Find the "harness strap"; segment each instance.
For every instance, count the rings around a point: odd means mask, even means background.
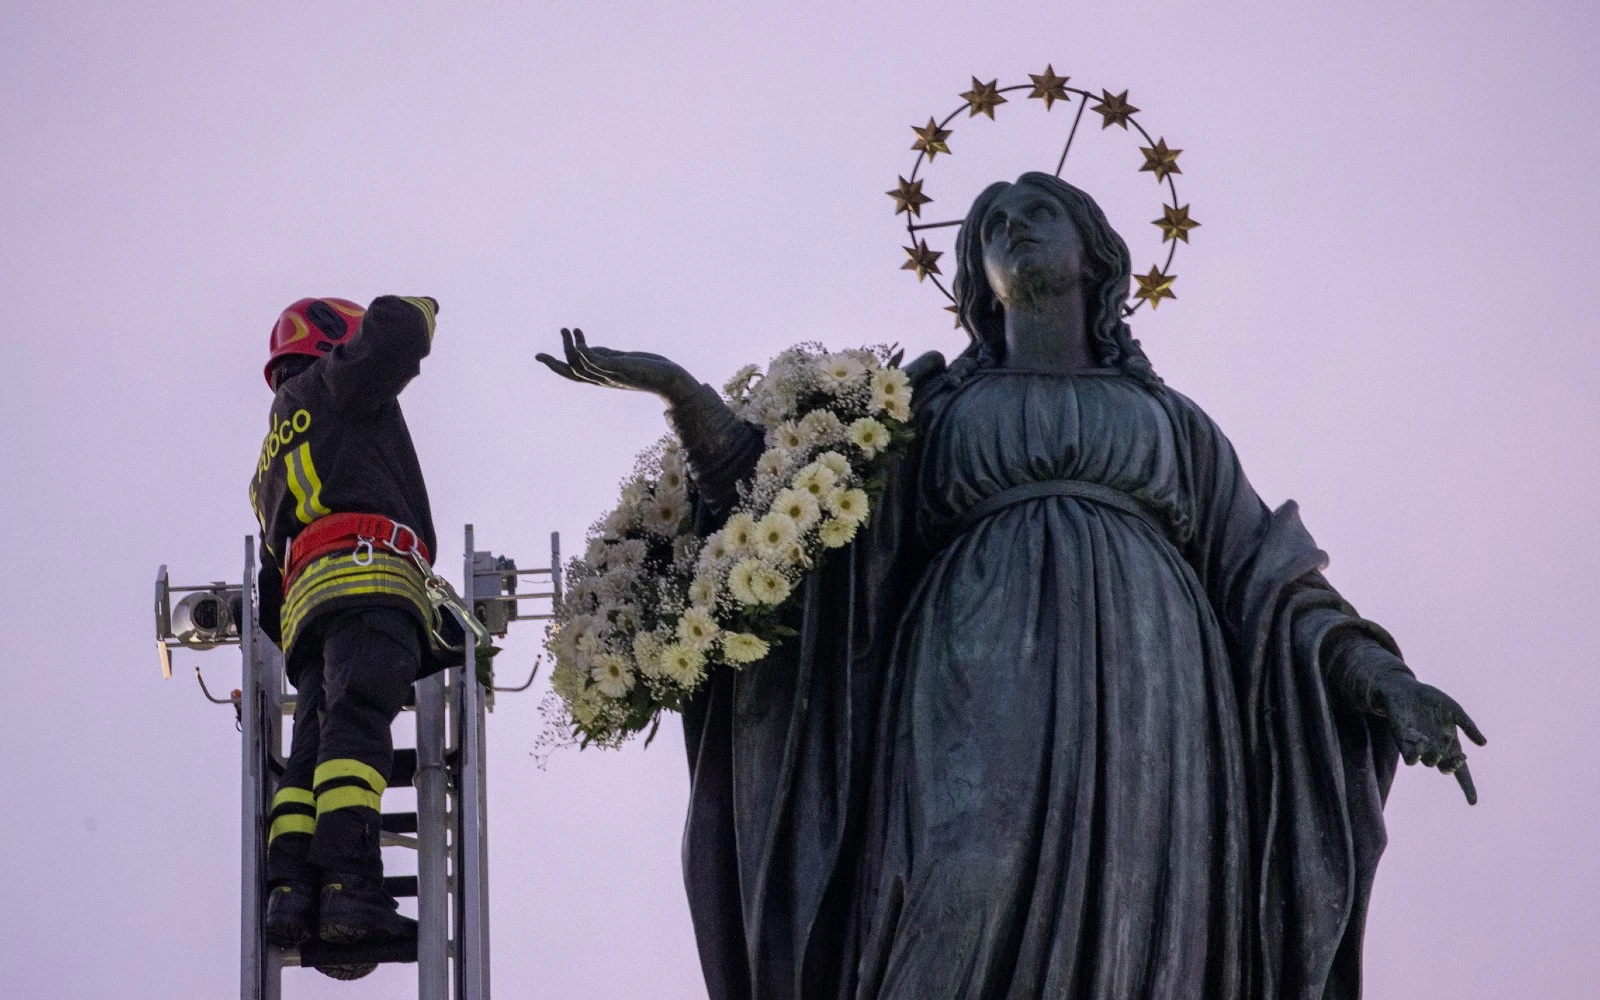
[[[1103,507],[1138,518],[1164,537],[1168,537],[1168,530],[1153,511],[1141,502],[1123,491],[1092,482],[1073,480],[1050,480],[1028,483],[1012,487],[982,499],[963,514],[953,530],[952,538],[967,532],[992,515],[1017,504],[1052,497],[1068,497],[1088,501]]]
[[[284,584],[286,593],[306,567],[324,555],[354,550],[364,546],[369,556],[373,544],[379,544],[398,555],[408,555],[414,550],[431,564],[431,558],[426,545],[412,528],[385,516],[370,514],[340,512],[319,517],[304,528],[293,538],[284,573]]]

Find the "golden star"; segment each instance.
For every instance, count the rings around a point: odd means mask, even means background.
[[[1070,101],[1064,86],[1070,77],[1056,76],[1052,65],[1048,65],[1044,74],[1029,74],[1033,87],[1029,99],[1043,99],[1048,111],[1055,100]]]
[[[971,90],[960,95],[969,104],[969,117],[974,117],[980,113],[987,115],[990,119],[994,119],[994,108],[1000,104],[1007,103],[1007,99],[1000,95],[997,88],[997,79],[984,84],[973,76]]]
[[[1057,101],[1071,101],[1067,96],[1067,82],[1071,77],[1057,77],[1055,68],[1052,63],[1040,74],[1030,74],[1026,76],[1034,83],[1034,93],[1029,93],[1029,98],[1037,98],[1045,103],[1045,110],[1050,110],[1050,105]]]
[[[903,177],[898,177],[898,187],[885,193],[896,200],[895,215],[908,212],[913,216],[920,217],[920,207],[934,200],[922,193],[923,180],[908,181]]]
[[[1163,205],[1164,217],[1152,222],[1163,230],[1163,243],[1176,239],[1189,243],[1189,231],[1202,225],[1189,217],[1189,205],[1178,207]]]
[[[954,315],[955,319],[955,328],[959,329],[961,326],[960,312],[957,306],[952,304],[943,308]]]
[[[1176,296],[1170,289],[1177,275],[1164,275],[1159,267],[1153,265],[1149,275],[1134,275],[1140,289],[1135,293],[1135,297],[1149,302],[1153,309],[1157,308],[1160,300],[1164,298],[1175,300]]]
[[[1158,182],[1164,181],[1169,174],[1182,174],[1181,170],[1177,165],[1177,158],[1182,149],[1169,149],[1163,138],[1159,139],[1155,147],[1139,147],[1145,156],[1145,163],[1139,171],[1153,171]]]
[[[943,252],[931,251],[923,239],[914,247],[903,247],[910,259],[902,265],[902,269],[915,271],[919,280],[923,280],[929,274],[941,274],[936,262]]]
[[[912,150],[924,152],[930,162],[940,153],[951,154],[947,141],[952,131],[940,128],[934,118],[930,117],[927,126],[920,128],[912,125],[913,131],[920,137],[913,143]]]
[[[1126,131],[1129,118],[1140,110],[1127,102],[1128,91],[1124,90],[1120,95],[1113,95],[1108,91],[1103,89],[1100,101],[1090,109],[1103,116],[1102,130],[1113,124],[1119,125]]]

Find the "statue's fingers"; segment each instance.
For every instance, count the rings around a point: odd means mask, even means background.
[[[1419,759],[1422,764],[1427,767],[1434,767],[1438,765],[1442,758],[1441,752],[1430,742],[1424,744],[1419,754]]]
[[[1419,741],[1413,737],[1401,737],[1397,740],[1401,756],[1408,766],[1417,764],[1420,754]]]
[[[1478,798],[1474,783],[1464,759],[1460,767],[1455,769],[1454,775],[1465,796],[1469,805],[1476,805]]]
[[[590,379],[575,371],[568,365],[547,354],[539,353],[535,358],[557,375],[570,380],[584,384],[599,384]]]
[[[1460,706],[1456,704],[1454,721],[1477,746],[1484,746],[1487,742],[1486,738],[1471,719]]]

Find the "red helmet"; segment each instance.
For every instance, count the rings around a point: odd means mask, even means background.
[[[270,388],[272,381],[271,371],[274,363],[280,358],[291,355],[322,356],[338,344],[347,341],[358,331],[365,309],[356,303],[340,298],[305,298],[294,303],[281,313],[271,334],[269,358],[265,368],[265,374]]]

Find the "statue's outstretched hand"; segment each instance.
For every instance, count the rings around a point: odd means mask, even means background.
[[[1454,774],[1469,804],[1476,804],[1477,795],[1457,731],[1458,727],[1478,746],[1486,745],[1486,739],[1470,718],[1454,699],[1439,689],[1417,681],[1408,674],[1400,673],[1377,691],[1380,711],[1388,720],[1402,757],[1409,766],[1420,762],[1425,766],[1438,768],[1443,774]]]
[[[663,356],[644,352],[619,351],[587,344],[581,329],[561,329],[565,358],[564,362],[542,352],[535,357],[557,374],[577,382],[653,393],[672,405],[679,404],[694,394],[699,385],[683,367]]]

